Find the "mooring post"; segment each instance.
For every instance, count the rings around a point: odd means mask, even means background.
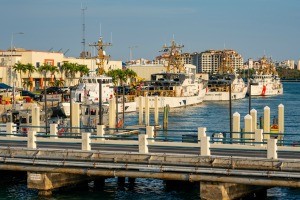
[[[145,125],[148,126],[150,125],[150,113],[149,102],[149,98],[147,95],[145,98]]]
[[[266,140],[270,139],[270,109],[267,105],[265,108],[264,106],[264,127],[263,125],[264,139]]]
[[[150,137],[150,142],[153,143],[154,141],[154,126],[146,126],[146,134],[149,139]]]
[[[255,146],[263,146],[263,129],[256,129],[255,132]]]
[[[159,123],[159,115],[158,100],[158,96],[155,96],[154,107],[154,119],[155,125],[158,125]]]
[[[71,112],[72,118],[72,132],[78,134],[80,133],[80,104],[76,102],[72,103],[72,114]]]
[[[148,136],[145,134],[139,134],[138,138],[139,140],[139,153],[147,154],[148,152]]]
[[[16,127],[15,126],[17,125],[11,122],[7,122],[9,123],[6,123],[6,135],[7,133],[6,137],[13,137],[13,136],[16,132]]]
[[[284,126],[284,105],[282,104],[281,103],[278,107],[278,133],[282,135],[279,135],[278,139],[279,139],[281,144],[283,144],[283,140]]]
[[[139,96],[139,125],[142,125],[143,123],[143,96]]]
[[[92,133],[88,133],[84,132],[83,134],[82,132],[82,150],[85,151],[90,151],[91,149],[91,144],[90,146],[91,140],[90,138],[91,134]]]
[[[206,127],[198,127],[198,143],[200,144],[201,143],[201,139],[202,137],[206,137]]]
[[[257,111],[254,109],[253,108],[250,112],[250,114],[252,117],[252,130],[254,133],[257,128]]]
[[[57,127],[58,129],[58,124],[50,124],[50,137],[53,137],[55,139],[59,138],[57,137],[58,131]]]
[[[29,131],[28,134],[27,140],[28,138],[27,144],[27,148],[34,149],[36,149],[36,131]]]
[[[231,140],[232,138],[232,143],[237,143],[235,142],[240,141],[241,136],[240,135],[240,130],[241,132],[240,125],[240,114],[237,112],[236,111],[233,115],[233,131],[232,136]]]
[[[210,137],[208,136],[203,136],[205,137],[201,137],[200,142],[200,155],[203,156],[209,156],[211,155],[210,148]]]
[[[252,116],[248,114],[244,117],[245,129],[245,137],[243,137],[247,140],[245,140],[245,144],[253,145],[252,144],[253,135],[252,131],[253,133],[252,126]]]
[[[278,158],[277,151],[277,139],[268,139],[267,144],[267,158],[270,159],[276,159]]]
[[[115,122],[116,116],[115,118],[116,114],[116,108],[115,99],[113,98],[109,100],[109,128],[113,129],[114,128],[116,127],[116,120]],[[110,129],[110,133],[113,133],[112,129],[111,131]]]
[[[33,130],[37,132],[41,131],[40,130],[40,108],[35,104],[33,104],[32,109],[32,124],[33,128],[30,130]]]
[[[97,136],[100,137],[99,140],[104,141],[105,140],[104,136],[105,132],[104,128],[105,130],[105,125],[97,125]]]

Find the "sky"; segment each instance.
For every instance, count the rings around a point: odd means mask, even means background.
[[[200,52],[210,49],[220,50],[225,49],[233,49],[242,55],[245,61],[250,58],[257,59],[265,55],[276,61],[291,59],[300,60],[300,0],[0,0],[0,50],[8,50],[13,42],[13,46],[32,50],[43,51],[49,50],[66,52],[66,56],[78,57],[83,48],[83,24],[85,24],[85,32],[86,50],[91,50],[90,44],[97,41],[101,35],[105,42],[112,42],[112,46],[105,49],[107,54],[111,56],[111,60],[117,60],[128,61],[130,57],[130,50],[133,59],[143,58],[152,60],[159,55],[163,45],[169,44],[173,38],[179,44],[184,44],[183,52]],[[82,14],[84,8],[84,21]],[[21,32],[25,34],[17,34]]]

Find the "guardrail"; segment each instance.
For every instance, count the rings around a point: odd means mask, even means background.
[[[276,138],[264,139],[265,135],[268,135],[272,133],[263,133],[263,130],[258,129],[254,132],[238,132],[243,137],[237,138],[231,138],[233,133],[225,132],[211,133],[213,132],[207,132],[205,127],[199,127],[198,130],[160,130],[156,129],[152,126],[148,126],[144,128],[134,129],[122,129],[118,128],[118,131],[111,135],[110,132],[116,129],[107,128],[103,125],[98,125],[96,133],[84,132],[82,128],[74,127],[71,129],[80,129],[81,133],[64,132],[62,135],[59,132],[58,124],[49,124],[50,134],[46,134],[45,132],[36,131],[36,128],[44,128],[46,127],[28,126],[18,126],[12,123],[7,123],[4,125],[0,125],[1,130],[0,135],[0,140],[5,141],[22,141],[27,143],[27,147],[31,149],[36,149],[38,142],[56,143],[55,144],[61,143],[80,144],[82,150],[90,151],[93,144],[126,145],[135,146],[140,153],[149,153],[149,148],[154,146],[158,147],[170,147],[199,148],[199,154],[205,156],[210,156],[213,149],[238,149],[263,151],[267,153],[267,158],[278,159],[278,150],[283,151],[287,150],[289,151],[300,152],[300,147],[297,145],[291,145],[290,141],[277,140]],[[27,128],[28,132],[27,135],[16,131],[22,128]],[[166,133],[171,133],[173,132],[182,133],[175,136],[171,134],[163,135]],[[138,135],[130,134],[133,132],[138,133]],[[56,146],[59,148],[65,148],[58,145]],[[247,135],[249,136],[244,138],[243,135]]]

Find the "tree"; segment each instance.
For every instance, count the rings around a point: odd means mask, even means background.
[[[29,62],[26,66],[26,70],[28,73],[28,78],[30,83],[26,84],[29,85],[30,89],[31,92],[33,88],[33,80],[31,76],[34,71],[36,71],[36,68],[30,63]]]
[[[80,74],[80,78],[81,77],[84,75],[90,74],[89,73],[89,67],[88,69],[87,65],[77,65],[77,70]]]
[[[22,80],[21,76],[22,74],[23,73],[21,72],[26,73],[26,65],[23,64],[19,62],[18,62],[13,66],[13,70],[14,70],[16,74],[17,71],[20,75],[20,79]]]

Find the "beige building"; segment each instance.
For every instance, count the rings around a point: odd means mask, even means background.
[[[56,66],[60,68],[64,62],[74,63],[86,65],[91,71],[95,71],[98,67],[96,64],[96,58],[89,58],[83,59],[71,57],[65,57],[63,53],[59,52],[54,52],[36,51],[21,49],[13,49],[13,51],[6,51],[0,50],[0,81],[9,85],[16,84],[14,85],[18,87],[22,87],[22,82],[28,80],[28,73],[21,73],[21,78],[19,73],[16,73],[10,68],[19,62],[23,64],[27,64],[30,63],[38,69],[42,65],[47,64],[51,65]],[[70,80],[70,78],[66,78],[64,73],[58,72],[60,73],[55,74],[55,78],[62,78],[65,82],[65,86],[73,85],[77,84],[80,77],[80,75],[78,72],[74,80]],[[112,69],[122,69],[122,61],[109,61],[104,63],[104,67],[105,71]],[[33,79],[33,90],[40,89],[42,79],[42,75],[36,71],[31,76]],[[50,79],[50,75],[47,75],[46,80],[46,84]]]
[[[150,64],[146,65],[131,65],[126,67],[136,72],[138,77],[138,78],[143,79],[147,81],[149,81],[151,78],[151,74],[159,73],[164,72],[166,71],[166,67],[160,64]]]
[[[226,62],[236,71],[238,69],[243,67],[243,57],[235,51],[233,50],[208,50],[200,53],[200,56],[198,56],[199,61],[198,62],[199,64],[198,69],[198,73],[204,72],[208,73],[212,72],[214,73],[218,72],[219,69],[222,64],[222,61],[227,60]]]

